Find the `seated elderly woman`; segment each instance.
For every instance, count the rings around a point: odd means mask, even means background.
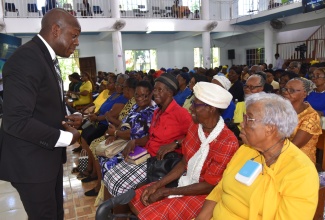
[[[81,147],[87,151],[88,155],[91,155],[91,151],[89,148],[89,146],[93,140],[102,136],[108,128],[108,122],[106,119],[105,115],[108,111],[112,114],[117,118],[119,114],[128,100],[123,96],[123,85],[124,81],[129,77],[124,74],[120,74],[117,78],[115,85],[116,90],[101,106],[98,112],[89,115],[88,118],[93,122],[98,123],[95,125],[91,125],[86,128],[82,131],[81,138]],[[89,156],[88,159],[88,165],[87,172],[83,173],[87,177],[81,181],[88,182],[97,179],[96,174],[92,168],[93,166],[93,159]],[[90,174],[92,171],[92,175]]]
[[[322,67],[315,69],[311,75],[309,76],[312,81],[316,86],[316,88],[307,96],[305,100],[318,112],[320,116],[325,116],[325,71],[325,67]],[[322,100],[324,101],[319,101]]]
[[[150,126],[154,110],[157,108],[156,102],[152,101],[152,91],[153,89],[150,83],[146,81],[141,81],[136,84],[135,89],[134,95],[136,103],[131,109],[129,113],[126,117],[122,119],[122,123],[121,126],[112,128],[106,131],[106,135],[111,135],[107,137],[105,145],[107,145],[117,139],[131,140],[141,138],[148,135],[148,131]],[[107,171],[105,163],[113,164],[113,163],[117,162],[117,157],[112,158],[108,158],[100,156],[98,161],[94,162],[97,175],[99,180],[95,188],[85,193],[86,196],[93,196],[97,195],[100,189],[100,180],[102,179],[101,170],[102,170],[104,175]],[[125,83],[124,90],[131,90],[127,84],[127,82],[133,80],[137,82],[134,78],[129,78]],[[126,123],[130,125],[130,129],[126,129],[122,125]],[[95,150],[92,151],[95,157],[96,155]],[[93,144],[92,142],[91,148]]]
[[[206,199],[201,211],[195,220],[204,220],[211,219],[215,220],[252,219],[312,219],[316,210],[318,197],[319,181],[318,175],[315,167],[308,157],[291,142],[288,139],[298,123],[297,115],[290,102],[275,94],[257,93],[248,97],[245,102],[246,104],[247,112],[241,125],[241,137],[245,144],[241,146],[228,164],[222,179]],[[256,170],[256,175],[248,175]]]
[[[318,139],[319,135],[323,133],[320,124],[320,118],[317,112],[312,108],[310,104],[303,101],[307,96],[313,89],[313,83],[309,80],[302,78],[298,77],[293,79],[289,80],[283,89],[282,87],[282,96],[290,101],[298,116],[298,124],[294,131],[290,136],[290,140],[298,147],[311,159],[313,163],[316,163],[316,146]]]
[[[149,129],[149,135],[142,138],[134,139],[128,142],[128,144],[122,153],[125,157],[133,150],[135,146],[144,146],[151,156],[156,156],[160,159],[162,159],[166,153],[173,151],[181,152],[181,149],[176,149],[185,137],[191,121],[191,117],[187,110],[178,105],[173,99],[173,95],[177,92],[178,87],[178,83],[175,77],[169,73],[165,73],[155,80],[155,85],[153,90],[154,100],[159,107],[154,113],[151,125]],[[104,183],[111,195],[116,196],[136,187],[139,184],[145,182],[147,177],[146,172],[147,166],[146,162],[136,165],[123,161],[107,172],[104,177]]]
[[[185,138],[182,143],[182,148],[183,158],[165,177],[149,186],[147,185],[142,187],[136,191],[136,196],[131,203],[132,210],[137,213],[140,219],[190,219],[196,216],[201,208],[206,197],[222,177],[223,172],[231,158],[238,148],[238,143],[236,137],[225,125],[220,113],[220,109],[226,109],[229,105],[232,99],[232,95],[220,86],[206,82],[198,82],[194,87],[194,92],[195,96],[190,109],[192,113],[192,122]],[[169,183],[178,179],[179,178],[178,188],[164,188]],[[182,176],[185,171],[187,171],[186,175]]]

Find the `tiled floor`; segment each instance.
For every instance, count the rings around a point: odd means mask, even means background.
[[[67,156],[68,160],[66,164],[64,164],[64,193],[63,191],[64,198],[65,220],[76,220],[74,219],[82,220],[95,219],[96,207],[94,207],[94,204],[96,197],[88,197],[84,196],[84,192],[94,188],[96,182],[83,183],[76,178],[77,173],[71,174],[72,167],[76,166],[76,163],[78,159],[78,154],[72,153],[73,146],[67,147]],[[23,206],[21,202],[18,194],[14,188],[8,182],[0,181],[0,220],[23,220],[28,218],[24,210]]]

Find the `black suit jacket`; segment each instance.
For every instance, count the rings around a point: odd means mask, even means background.
[[[18,48],[12,56],[8,59],[3,68],[4,90],[3,117],[0,135],[0,179],[12,182],[23,183],[48,182],[56,178],[61,165],[66,159],[66,147],[53,148],[61,135],[59,129],[63,129],[61,122],[64,118],[66,112],[53,62],[48,50],[39,37],[35,36],[32,40]]]

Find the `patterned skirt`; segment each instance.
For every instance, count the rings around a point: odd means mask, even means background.
[[[126,192],[131,189],[135,189],[139,184],[144,182],[146,181],[147,173],[147,162],[141,163],[143,164],[136,165],[128,163],[123,160],[123,161],[109,170],[104,176],[104,183],[110,193],[114,197]]]
[[[143,191],[147,187],[153,183],[143,186],[136,190],[136,194],[135,198],[131,202],[132,204],[139,213],[138,218],[142,220],[150,220],[154,219],[167,220],[173,219],[174,220],[194,219],[200,212],[204,202],[207,195],[186,196],[180,197],[170,198],[166,198],[151,204],[147,207],[143,205],[140,199]]]

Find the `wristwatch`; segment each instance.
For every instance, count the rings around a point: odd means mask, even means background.
[[[178,149],[182,146],[181,145],[178,140],[173,141],[176,143],[176,148],[174,149]]]

